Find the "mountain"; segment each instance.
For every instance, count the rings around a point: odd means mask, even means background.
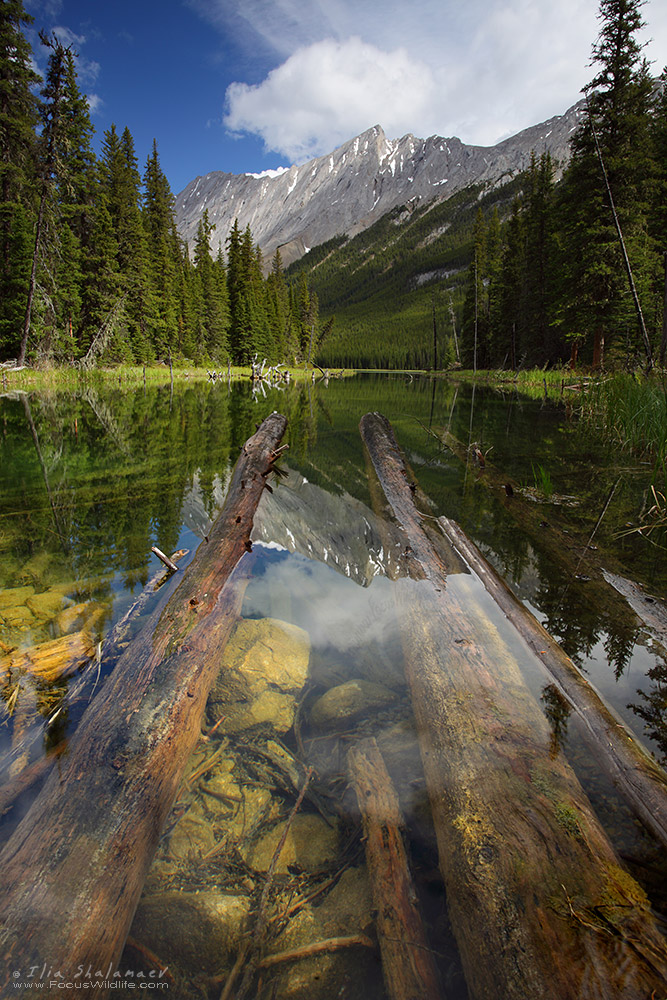
[[[176,218],[180,233],[191,245],[204,210],[208,208],[209,220],[215,227],[211,245],[224,242],[236,218],[242,230],[249,224],[255,241],[260,245],[267,262],[279,246],[285,265],[297,260],[312,248],[338,235],[355,236],[395,207],[408,203],[413,207],[426,201],[444,200],[470,185],[506,181],[529,165],[531,153],[550,152],[553,160],[562,166],[569,157],[569,139],[583,112],[583,102],[577,103],[564,114],[527,129],[492,147],[466,145],[457,138],[430,137],[422,140],[409,134],[398,140],[388,140],[380,126],[371,128],[327,155],[291,168],[259,174],[231,174],[217,171],[195,178],[176,198]]]

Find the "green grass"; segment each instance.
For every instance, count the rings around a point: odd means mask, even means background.
[[[21,390],[74,389],[84,384],[119,385],[127,387],[137,387],[143,385],[145,377],[146,385],[158,385],[169,384],[171,379],[170,369],[167,365],[141,366],[120,365],[98,367],[86,372],[69,365],[55,365],[46,367],[26,367],[20,371],[0,370],[0,393]],[[173,367],[174,381],[188,381],[208,380],[208,370],[214,370],[226,379],[228,366],[212,364],[207,367],[180,364]],[[322,373],[316,368],[300,366],[287,366],[293,381],[311,379],[314,373],[316,378],[322,377]],[[231,366],[232,379],[250,378],[251,370],[249,366]],[[343,370],[344,375],[352,374],[350,370]],[[335,370],[339,375],[340,369]]]
[[[664,472],[667,468],[667,386],[664,374],[647,377],[635,374],[617,373],[606,378],[589,382],[583,393],[581,403],[581,418],[595,426],[609,440],[637,455],[652,461]]]

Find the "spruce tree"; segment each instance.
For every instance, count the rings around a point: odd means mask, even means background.
[[[31,258],[30,248],[36,152],[37,100],[32,89],[40,79],[32,68],[31,48],[23,33],[23,26],[32,23],[32,18],[26,13],[21,0],[5,0],[0,7],[0,357],[17,356],[20,345],[20,331],[24,317]]]
[[[174,198],[167,179],[160,166],[156,141],[154,139],[152,152],[148,158],[144,174],[144,189],[142,219],[147,242],[150,282],[156,306],[154,321],[153,339],[156,352],[159,356],[166,357],[177,348],[180,309],[179,304],[179,271],[181,267],[181,249],[174,216]]]
[[[48,234],[48,222],[53,223],[58,177],[62,169],[62,161],[59,154],[63,130],[63,100],[65,73],[66,49],[55,35],[50,38],[40,33],[41,42],[51,50],[45,83],[42,93],[43,101],[40,107],[42,126],[39,145],[40,161],[38,170],[39,180],[39,203],[35,227],[35,234],[21,341],[17,361],[20,366],[25,362],[32,321],[32,313],[37,283],[37,274],[44,243]]]
[[[639,274],[650,264],[646,256],[646,217],[649,171],[648,113],[652,88],[646,61],[641,57],[641,46],[634,37],[643,25],[640,0],[601,0],[599,15],[602,25],[593,53],[593,62],[601,68],[586,89],[587,112],[572,141],[572,158],[561,187],[560,207],[564,251],[560,294],[563,304],[562,322],[567,336],[580,346],[595,367],[603,363],[605,347],[609,348],[631,324],[635,351],[642,351],[639,326],[633,315],[633,306],[613,212],[615,208],[632,266]]]

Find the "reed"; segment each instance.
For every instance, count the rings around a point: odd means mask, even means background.
[[[583,392],[581,402],[581,420],[595,427],[606,439],[631,452],[654,462],[657,475],[664,475],[667,467],[667,388],[664,375],[649,378],[626,373],[617,373],[605,379],[590,382]]]

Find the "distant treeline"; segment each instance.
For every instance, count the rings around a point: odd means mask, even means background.
[[[235,225],[223,245],[211,247],[212,226],[206,212],[200,221],[192,256],[176,231],[173,194],[160,166],[156,142],[140,175],[131,132],[105,131],[99,159],[92,150],[93,129],[87,100],[78,87],[74,52],[55,37],[39,36],[48,50],[48,68],[43,82],[34,71],[31,47],[23,30],[32,20],[19,0],[3,0],[0,16],[0,359],[67,361],[87,357],[92,360],[149,363],[157,359],[186,358],[196,363],[247,363],[255,353],[271,362],[303,360],[314,354],[324,330],[319,326],[317,297],[310,293],[304,277],[290,287],[284,278],[278,252],[265,279],[261,253],[250,232]]]

